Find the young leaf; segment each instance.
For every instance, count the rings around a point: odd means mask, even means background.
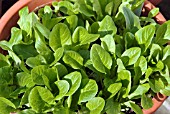
[[[56,51],[59,47],[61,47],[65,45],[70,45],[72,44],[71,39],[71,35],[70,31],[67,26],[68,25],[66,25],[62,23],[59,23],[55,25],[52,30],[49,37],[49,43],[50,47],[54,50],[52,51]]]
[[[147,68],[147,61],[145,57],[143,56],[141,56],[134,65],[134,67],[139,67],[141,69],[142,73],[142,75],[146,72]]]
[[[91,99],[95,97],[98,91],[98,86],[95,80],[89,79],[88,83],[86,84],[84,88],[81,89],[81,93],[80,94],[78,103],[89,101]]]
[[[68,70],[67,69],[64,65],[60,63],[56,63],[55,66],[57,68],[59,77],[62,77],[66,75],[67,73],[68,75]]]
[[[131,87],[131,73],[127,70],[123,70],[119,72],[118,75],[118,81],[119,79],[122,83],[122,87],[125,87],[126,89],[125,94],[124,92],[123,98],[126,98],[128,95],[130,91]]]
[[[160,90],[165,88],[165,85],[161,77],[157,78],[151,79],[149,79],[149,84],[151,88],[155,93],[160,92]]]
[[[126,28],[129,30],[133,29],[135,27],[140,28],[140,24],[138,23],[140,23],[139,19],[129,8],[125,7],[124,6],[122,12],[125,18],[126,22]]]
[[[127,65],[132,65],[137,62],[137,61],[141,54],[141,48],[137,47],[133,47],[128,49],[121,55],[122,58],[127,57],[128,57],[128,61],[129,60]]]
[[[164,61],[165,60],[169,57],[170,57],[170,45],[167,45],[163,50],[163,56],[162,60]]]
[[[68,82],[64,80],[59,80],[54,83],[57,85],[57,86],[59,90],[59,94],[55,97],[55,100],[59,100],[63,98],[65,95],[66,97],[66,95],[69,90],[70,86]]]
[[[138,43],[141,47],[143,50],[143,51],[147,51],[146,50],[150,45],[153,39],[155,32],[156,29],[154,25],[148,25],[140,29],[135,33],[135,37]]]
[[[105,100],[103,98],[99,97],[95,97],[93,98],[86,103],[86,107],[90,110],[90,114],[97,114],[101,113],[101,112],[103,109],[105,105]]]
[[[51,64],[50,66],[52,66],[58,62],[62,57],[64,53],[64,48],[60,47],[62,48],[58,48],[55,52],[54,55],[55,59]]]
[[[165,22],[164,24],[160,25],[157,31],[156,32],[156,37],[154,41],[156,43],[163,45],[167,43],[170,39],[170,33],[169,35],[170,31],[170,21]]]
[[[103,38],[101,38],[101,42],[102,40],[101,45],[106,51],[108,51],[112,54],[114,54],[116,49],[115,41],[114,40],[112,35],[107,35]]]
[[[75,93],[80,86],[81,82],[81,78],[82,78],[81,74],[79,72],[75,71],[75,72],[70,73],[65,76],[64,75],[64,79],[68,81],[70,85],[71,86],[69,92],[65,95],[70,96]]]
[[[125,105],[126,105],[131,108],[132,108],[133,111],[137,114],[143,114],[142,110],[139,106],[132,102],[126,102]]]
[[[150,17],[151,18],[156,16],[159,12],[159,8],[155,8],[153,9],[149,12],[148,17]]]
[[[9,100],[3,97],[0,97],[0,113],[4,114],[8,114],[16,108],[16,106]]]
[[[118,69],[117,70],[118,73],[123,70],[127,70],[126,69],[121,59],[119,57],[117,60]]]
[[[104,50],[101,46],[97,44],[93,44],[92,48],[91,46],[90,54],[90,58],[92,61],[94,68],[102,73],[106,73],[106,72],[105,68],[110,69],[111,69],[112,63],[112,59],[108,52]]]
[[[141,98],[141,104],[144,109],[148,109],[152,107],[153,105],[152,99],[148,97],[144,94],[143,94]]]
[[[74,32],[72,38],[73,38],[73,42],[76,44],[80,44],[81,45],[90,43],[95,41],[99,38],[99,34],[89,34],[87,30],[85,28],[81,27],[77,27]]]
[[[132,98],[146,93],[150,88],[149,84],[147,83],[144,84],[136,86],[138,87],[128,96],[129,99],[133,99]]]
[[[107,89],[111,94],[112,95],[108,98],[111,98],[115,96],[121,88],[122,87],[122,83],[113,83],[115,84],[111,84]]]
[[[51,31],[44,26],[44,25],[39,22],[38,21],[35,25],[35,26],[40,33],[45,37],[48,39],[49,39],[50,32]]]
[[[67,17],[66,16],[66,20],[69,25],[70,30],[73,32],[75,29],[78,23],[78,17],[75,15],[71,15]]]
[[[80,54],[74,51],[66,51],[63,57],[63,61],[67,64],[71,66],[72,68],[77,69],[81,69],[81,68],[83,65],[83,59]]]
[[[54,104],[54,97],[52,93],[47,89],[43,87],[37,86],[33,88],[30,93],[29,96],[28,101],[29,99],[29,103],[33,110],[37,112],[38,113],[39,111],[39,113],[43,111],[44,110],[42,110],[45,105],[45,103],[52,104]]]
[[[102,37],[103,37],[108,34],[111,34],[112,36],[116,34],[117,32],[117,27],[115,25],[113,19],[109,16],[107,14],[99,24],[100,28],[99,26],[98,32],[101,36]]]

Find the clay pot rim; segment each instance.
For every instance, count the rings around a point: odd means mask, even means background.
[[[13,16],[18,15],[18,12],[19,10],[27,5],[28,5],[34,0],[20,0],[18,1],[4,14],[0,20],[0,40],[4,39],[6,38],[1,37],[1,34],[6,26],[13,17]],[[143,110],[143,113],[146,114],[151,114],[157,110],[162,104],[166,99],[168,97],[159,93],[157,93],[155,97],[151,100],[154,100],[152,101],[156,103],[153,103],[157,105],[157,106],[154,105],[151,109]],[[148,12],[152,9],[156,7],[150,2],[146,0],[143,7],[146,12]],[[155,16],[155,20],[160,24],[164,23],[165,21],[166,23],[166,20],[163,15],[159,12],[159,14]],[[57,1],[55,0],[49,0],[47,1],[52,1],[50,2],[48,2],[44,3],[44,5],[48,4],[52,2],[53,1]],[[42,6],[43,4],[39,4],[41,5],[37,5],[37,7]],[[30,9],[28,10],[32,11],[35,9]]]

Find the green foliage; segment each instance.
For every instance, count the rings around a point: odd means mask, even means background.
[[[62,114],[90,114],[114,114],[125,113],[131,108],[136,114],[142,114],[142,110],[138,104],[140,101],[142,108],[147,109],[153,106],[152,97],[159,92],[166,95],[170,95],[170,46],[166,44],[170,39],[170,20],[159,26],[152,18],[160,11],[156,8],[150,11],[148,17],[139,17],[143,4],[144,0],[68,0],[64,0],[59,2],[53,2],[51,6],[46,6],[39,9],[37,13],[31,12],[30,14],[27,6],[19,11],[18,28],[14,27],[11,30],[11,36],[9,41],[0,41],[0,47],[4,50],[8,50],[8,55],[4,55],[0,54],[0,113],[5,114],[12,112],[16,112],[19,114],[35,114],[39,113],[43,114],[47,113]]]

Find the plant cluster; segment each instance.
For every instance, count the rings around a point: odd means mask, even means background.
[[[147,109],[153,106],[152,97],[159,92],[165,95],[170,95],[170,78],[169,74],[170,66],[170,46],[166,44],[170,39],[170,20],[162,25],[157,24],[152,18],[160,11],[156,8],[150,11],[148,17],[144,17],[140,16],[144,0],[64,0],[66,1],[53,2],[51,6],[46,6],[37,10],[38,11],[29,13],[28,6],[19,11],[20,18],[18,21],[18,27],[13,27],[11,31],[11,36],[9,41],[0,41],[0,47],[8,51],[8,55],[0,54],[0,113],[5,114],[12,112],[16,112],[19,114],[53,113],[70,114],[75,113],[86,114],[84,113],[96,114],[105,113],[110,114],[127,113],[132,110],[138,114],[142,114],[142,108]]]

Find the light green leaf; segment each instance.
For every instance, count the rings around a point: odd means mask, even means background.
[[[44,26],[44,25],[39,22],[38,21],[35,25],[35,26],[42,35],[48,39],[49,39],[50,32],[51,31]]]
[[[90,114],[97,114],[101,113],[101,112],[103,109],[105,105],[105,100],[103,98],[99,97],[95,97],[93,98],[86,103],[86,107],[90,110]]]
[[[58,62],[62,57],[64,53],[64,48],[60,47],[62,48],[58,48],[55,52],[54,55],[55,59],[51,64],[50,66],[52,66]]]
[[[59,80],[54,83],[57,85],[57,86],[59,90],[59,94],[55,97],[55,100],[59,100],[63,98],[65,95],[66,97],[67,92],[68,93],[70,86],[68,82],[64,80]]]
[[[65,45],[70,45],[72,44],[71,39],[71,35],[70,31],[67,26],[68,25],[66,25],[62,23],[59,23],[55,25],[52,30],[49,37],[49,43],[50,47],[54,50],[52,51],[56,51],[59,47],[61,47]]]
[[[71,15],[67,17],[66,16],[66,20],[69,25],[70,30],[73,32],[75,29],[78,23],[78,17],[75,15]]]
[[[9,100],[3,97],[0,97],[0,113],[3,114],[8,114],[16,108],[16,106]]]
[[[122,87],[125,87],[126,89],[125,94],[124,92],[123,98],[126,98],[128,95],[131,89],[131,73],[127,70],[123,70],[119,72],[118,75],[118,81],[119,79],[122,83]]]
[[[137,61],[141,54],[141,48],[137,47],[134,47],[130,48],[126,50],[124,51],[126,52],[122,52],[124,53],[120,56],[123,58],[126,58],[127,56],[128,60],[129,60],[127,65],[132,65],[137,62]],[[123,59],[122,61],[124,62]]]
[[[59,77],[62,77],[66,75],[67,73],[68,75],[68,70],[67,69],[64,65],[60,63],[56,63],[54,66],[57,68]]]
[[[165,60],[169,57],[170,57],[170,45],[167,45],[163,50],[163,56],[162,60],[164,61]]]
[[[72,68],[76,69],[80,69],[83,65],[83,59],[80,54],[74,51],[66,51],[63,57],[63,61],[67,64],[71,66]]]
[[[121,59],[119,58],[118,57],[117,62],[118,67],[117,72],[119,72],[123,70],[127,70],[126,69]]]
[[[81,93],[80,94],[78,103],[89,101],[91,99],[95,97],[98,91],[98,88],[97,84],[95,80],[89,79],[88,83],[86,84],[84,88],[81,89]]]
[[[150,88],[149,84],[147,83],[144,84],[136,86],[138,87],[128,96],[129,99],[133,99],[132,98],[146,93],[146,91],[147,93]]]
[[[155,38],[154,42],[162,45],[167,43],[170,39],[170,21],[165,22],[164,24],[160,25],[157,31],[156,32],[156,38]]]
[[[114,40],[112,35],[107,35],[103,38],[101,38],[101,42],[102,40],[101,44],[102,48],[103,48],[107,51],[108,51],[112,54],[114,54],[116,49],[115,41]]]
[[[80,44],[81,45],[90,43],[95,41],[99,38],[99,34],[89,34],[87,30],[85,28],[81,27],[77,27],[74,32],[72,38],[73,38],[73,42],[76,44]]]
[[[122,87],[122,83],[113,83],[115,84],[111,84],[107,89],[107,92],[108,90],[111,94],[109,98],[111,98],[115,96],[121,88]]]
[[[111,69],[112,63],[112,59],[109,53],[103,49],[100,45],[96,44],[93,44],[90,51],[90,58],[92,61],[93,65],[95,69],[102,73],[106,73],[106,69],[104,68]]]
[[[23,72],[19,72],[21,73],[17,73],[16,78],[17,82],[19,85],[20,86],[24,87],[25,86],[29,87],[32,86],[30,87],[34,86],[34,83],[30,74]]]
[[[108,34],[115,35],[117,32],[117,27],[115,25],[113,19],[109,16],[107,14],[99,24],[100,28],[99,26],[98,32],[101,36],[102,37],[103,37]]]
[[[161,77],[159,78],[149,79],[149,84],[151,88],[155,93],[160,92],[160,90],[165,88],[165,86],[164,82]]]
[[[141,104],[144,109],[148,109],[152,107],[153,105],[152,99],[148,97],[144,94],[143,94],[141,98]]]
[[[68,81],[69,83],[70,81],[69,85],[70,83],[70,89],[68,93],[65,95],[69,96],[75,93],[80,86],[81,82],[81,77],[82,79],[81,73],[80,73],[76,71],[71,73],[70,73],[65,76],[64,75],[64,79]]]
[[[33,110],[37,112],[37,113],[40,112],[38,113],[42,112],[45,105],[45,103],[54,104],[54,97],[52,93],[47,89],[39,86],[37,86],[33,88],[30,93],[29,96],[28,101],[29,99],[29,103]]]
[[[148,25],[140,29],[135,33],[135,37],[138,43],[141,47],[143,50],[143,51],[147,51],[146,50],[150,45],[153,39],[155,32],[156,29],[154,25]]]
[[[151,18],[156,16],[159,12],[159,8],[155,8],[153,9],[149,12],[148,17],[150,17]]]
[[[137,114],[143,114],[142,110],[139,106],[132,102],[126,102],[125,105],[131,108],[132,108],[133,111]]]
[[[141,56],[134,65],[134,67],[139,67],[141,69],[142,73],[142,75],[146,72],[147,68],[147,61],[145,57],[143,56]]]

